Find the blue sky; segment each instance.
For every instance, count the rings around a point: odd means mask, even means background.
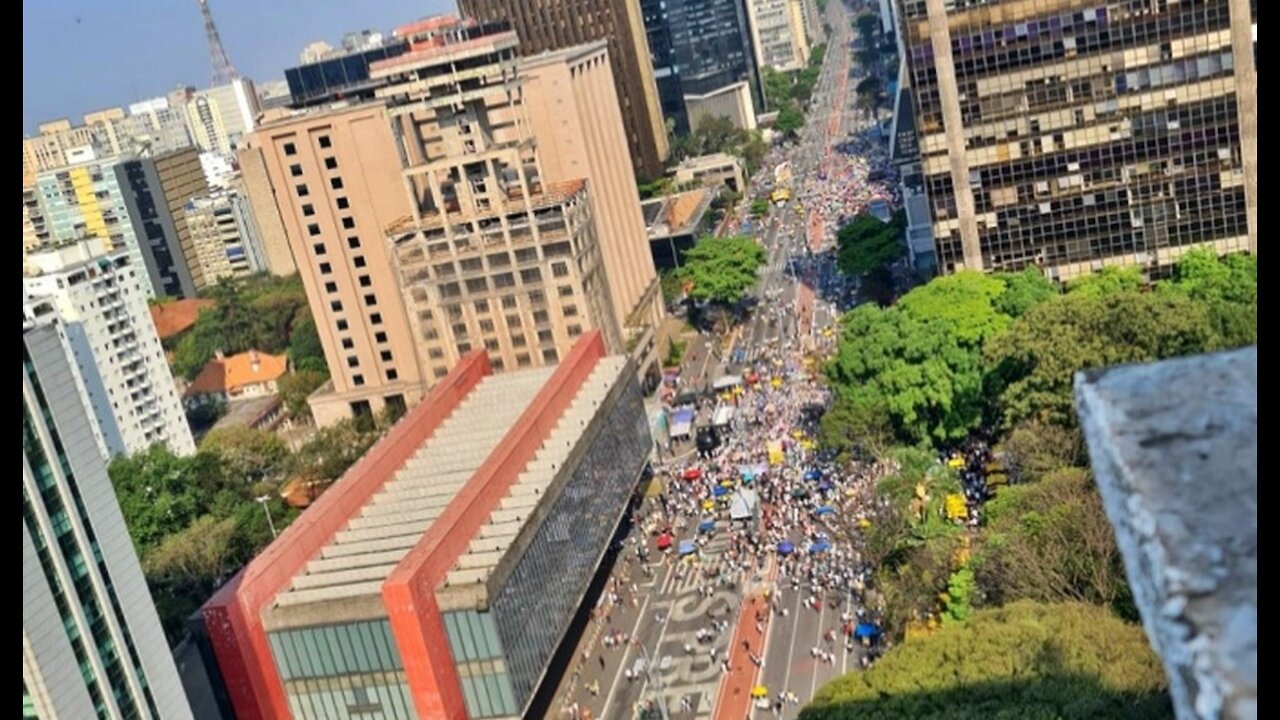
[[[209,83],[210,67],[197,0],[23,0],[23,134],[32,133],[39,122],[59,117],[78,118],[86,112],[163,94],[181,83],[200,87]],[[455,0],[209,0],[225,47],[238,71],[255,80],[283,79],[283,69],[297,64],[298,53],[310,41],[322,39],[336,45],[344,32],[368,28],[384,30],[425,15],[454,11]]]

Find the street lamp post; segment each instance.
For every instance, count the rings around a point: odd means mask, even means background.
[[[271,499],[271,495],[262,495],[255,498],[258,503],[262,506],[266,517],[273,540],[277,537],[277,532],[270,513],[268,504]]]
[[[665,689],[660,674],[654,672],[653,664],[646,646],[641,642],[640,647],[641,653],[644,659],[646,679],[654,686],[658,701],[658,705],[662,720],[671,720],[670,717],[665,694]]]

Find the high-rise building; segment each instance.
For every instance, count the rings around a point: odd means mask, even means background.
[[[191,198],[184,208],[184,219],[189,234],[192,253],[191,262],[193,280],[198,289],[215,285],[220,279],[243,277],[264,269],[263,253],[254,228],[246,200],[233,191],[220,190]]]
[[[264,269],[274,275],[281,276],[291,275],[298,270],[291,251],[281,212],[271,187],[261,149],[252,145],[252,134],[237,152],[236,156],[240,171],[239,177],[232,181],[232,187],[247,199],[261,249]]]
[[[751,94],[753,107],[757,113],[763,108],[763,88],[755,57],[745,0],[640,0],[662,109],[680,134],[690,132],[698,118],[690,115],[686,108],[685,96],[705,97],[739,82],[746,82]]]
[[[325,425],[356,412],[379,412],[388,402],[412,405],[420,398],[426,380],[420,374],[416,345],[418,338],[408,319],[382,227],[409,212],[408,199],[400,179],[400,163],[386,110],[381,104],[373,103],[308,112],[260,126],[240,156],[254,205],[274,203],[309,301],[332,379],[311,403],[316,422]],[[247,158],[262,163],[261,177],[243,160]]]
[[[35,182],[37,175],[43,172],[65,167],[70,163],[67,158],[67,153],[73,149],[91,146],[95,143],[95,133],[93,129],[83,125],[74,127],[66,118],[39,124],[37,136],[23,138],[23,177],[24,187]]]
[[[50,240],[49,230],[45,222],[44,211],[40,194],[34,185],[29,186],[23,185],[23,220],[22,231],[24,258],[26,253],[46,243]]]
[[[756,61],[759,68],[771,68],[777,71],[786,72],[802,69],[808,62],[809,44],[806,34],[802,8],[804,0],[746,0],[748,10]]]
[[[73,362],[83,383],[85,398],[92,410],[109,454],[113,456],[143,451],[156,443],[165,443],[175,454],[188,455],[196,449],[148,309],[145,271],[124,252],[102,252],[99,244],[91,240],[28,254],[29,273],[23,278],[24,322],[31,313],[53,313],[61,320]]]
[[[644,21],[636,0],[557,0],[531,5],[524,0],[460,0],[459,5],[463,15],[485,22],[508,21],[519,37],[519,55],[529,59],[544,52],[564,49],[602,39],[608,43],[608,55],[635,174],[649,178],[661,177],[669,150],[667,134],[650,56]]]
[[[154,156],[144,156],[125,159],[114,167],[118,184],[124,191],[126,207],[140,244],[141,256],[156,297],[191,298],[203,286],[195,280],[192,240],[183,215],[185,205],[191,198],[209,191],[196,147],[187,148]]]
[[[69,151],[92,146],[102,156],[117,156],[135,153],[163,153],[192,145],[187,128],[185,111],[173,108],[167,98],[159,97],[129,105],[128,114],[122,108],[110,108],[84,115],[82,125],[74,126],[66,119],[40,124],[38,136],[23,139],[23,168],[24,186],[31,183],[39,173],[64,168],[75,162],[67,156]]]
[[[933,230],[939,272],[962,269],[1007,270],[1033,265],[1063,281],[1108,265],[1128,265],[1153,270],[1173,264],[1190,247],[1209,247],[1221,252],[1256,250],[1257,132],[1257,86],[1252,34],[1257,5],[1238,0],[1210,0],[1194,3],[1090,3],[1059,0],[1032,2],[947,3],[941,0],[906,0],[901,3],[904,44],[918,132],[923,183],[933,210]]]
[[[187,118],[192,138],[202,151],[232,155],[243,137],[253,130],[260,108],[257,93],[251,80],[239,76],[226,84],[196,91],[186,103]]]
[[[520,60],[519,74],[524,83],[523,99],[539,151],[543,180],[549,183],[568,182],[575,178],[587,178],[598,236],[612,294],[612,308],[629,347],[633,347],[642,375],[660,376],[661,370],[654,348],[655,331],[663,316],[663,303],[640,206],[635,176],[627,166],[627,146],[620,108],[615,95],[607,43],[600,41]]]
[[[137,238],[137,230],[129,211],[127,194],[114,168],[120,160],[113,156],[103,156],[92,146],[68,149],[64,156],[66,164],[60,169],[43,172],[36,177],[34,188],[51,244],[72,243],[87,239],[93,240],[102,252],[124,251],[129,255],[132,268],[145,268],[144,256]],[[145,281],[144,288],[149,297],[161,291]]]
[[[106,718],[190,719],[192,715],[107,472],[107,459],[93,414],[85,406],[86,386],[73,359],[68,329],[53,313],[43,314],[24,311],[23,336],[22,588],[23,644],[23,717],[59,720]]]
[[[636,373],[625,357],[607,355],[598,332],[582,336],[557,366],[494,374],[483,351],[473,351],[368,453],[376,462],[359,462],[201,609],[205,626],[198,640],[214,658],[238,717],[311,720],[368,716],[401,720],[537,717],[530,704],[541,686],[557,677],[556,654],[579,641],[571,622],[581,607],[593,605],[607,567],[601,563],[641,477],[652,443]]]
[[[498,370],[553,364],[581,333],[600,328],[612,351],[623,346],[618,320],[636,305],[616,313],[587,181],[581,176],[552,184],[542,172],[517,70],[515,33],[503,28],[438,16],[398,29],[393,40],[407,50],[369,65],[368,83],[380,101],[300,115],[267,124],[254,134],[295,258],[299,265],[331,368],[332,384],[312,397],[312,409],[319,422],[382,407],[389,400],[411,404],[469,350],[484,346]]]
[[[128,115],[120,121],[118,133],[126,138],[126,145],[121,149],[128,152],[160,154],[184,148],[192,145],[184,106],[175,106],[165,95],[131,104],[128,108]]]

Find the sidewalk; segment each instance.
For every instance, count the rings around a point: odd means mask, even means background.
[[[764,574],[765,580],[758,583],[745,596],[736,624],[730,647],[730,672],[723,680],[718,692],[712,716],[713,720],[749,720],[754,700],[751,696],[751,690],[757,685],[761,670],[752,660],[749,653],[753,653],[759,658],[763,659],[771,615],[766,592],[773,585],[776,574],[776,565],[771,558]],[[757,613],[764,619],[757,623]]]

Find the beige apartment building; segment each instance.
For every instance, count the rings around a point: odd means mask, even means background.
[[[246,141],[237,151],[237,159],[241,174],[232,183],[232,187],[248,200],[262,250],[264,269],[274,275],[281,276],[291,275],[298,270],[291,251],[280,208],[277,204],[267,172],[262,149],[252,144],[253,136],[249,136]]]
[[[643,376],[659,377],[656,329],[664,314],[660,288],[649,245],[634,174],[627,167],[627,145],[622,114],[616,97],[607,43],[600,41],[520,60],[519,76],[523,82],[523,96],[539,151],[544,180],[553,183],[586,177],[597,222],[597,233],[609,279],[614,314]]]
[[[757,64],[761,68],[769,67],[780,72],[799,71],[808,63],[810,48],[806,34],[803,12],[803,0],[746,0]]]
[[[410,211],[401,180],[398,155],[386,109],[380,104],[367,104],[296,115],[260,126],[250,137],[251,147],[259,150],[267,187],[248,185],[256,203],[264,203],[263,191],[273,198],[309,301],[332,379],[312,397],[312,412],[318,424],[328,425],[355,412],[379,412],[389,403],[415,404],[423,392],[424,378],[420,375],[415,340],[381,228]]]

